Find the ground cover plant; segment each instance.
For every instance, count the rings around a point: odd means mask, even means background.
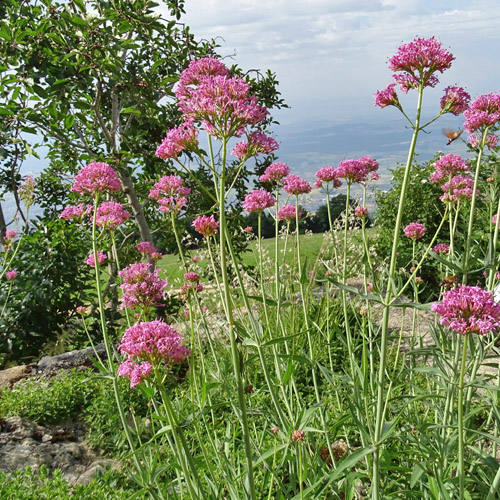
[[[401,171],[393,214],[385,213],[384,235],[391,227],[387,255],[373,254],[373,239],[367,236],[367,188],[378,179],[378,162],[369,156],[318,169],[314,187],[326,191],[328,226],[316,258],[306,259],[302,249],[308,238],[291,229],[300,227],[302,196],[314,188],[280,161],[271,163],[260,177],[261,187],[248,192],[241,206],[257,220],[256,228],[229,226],[231,195],[249,158],[276,153],[279,144],[265,132],[267,111],[246,80],[213,57],[196,58],[182,73],[173,91],[183,122],[169,129],[155,156],[178,164],[178,171],[155,180],[148,193],[174,234],[183,281],[174,288],[158,263],[162,257],[149,239],[137,244],[137,262],[121,266],[116,233],[131,215],[121,196],[123,181],[104,156],[84,166],[75,177],[70,191],[80,198],[60,215],[70,225],[76,224],[87,238],[89,252],[86,264],[94,270],[97,304],[81,303],[79,310],[84,325],[90,307],[96,306],[107,357],[95,363],[111,387],[112,399],[128,451],[131,475],[142,497],[199,499],[408,498],[498,498],[500,471],[498,459],[500,382],[497,334],[500,323],[500,307],[492,293],[499,281],[498,241],[500,201],[498,193],[496,122],[500,121],[500,93],[480,95],[473,102],[462,87],[446,87],[435,116],[421,116],[425,89],[439,84],[438,75],[451,67],[454,56],[433,37],[404,43],[388,61],[395,81],[375,94],[375,106],[395,106],[413,132],[407,163]],[[469,162],[454,154],[440,155],[428,167],[428,184],[438,188],[426,220],[404,220],[411,193],[419,133],[445,113],[463,114],[475,158]],[[110,330],[103,293],[105,265],[111,261],[117,269],[121,325]],[[211,209],[200,211],[191,223],[201,243],[189,246],[176,223],[200,191],[211,201]],[[6,293],[0,316],[4,314],[17,276],[11,265],[20,240],[12,232],[5,238],[1,280]],[[256,266],[246,269],[234,247],[235,231],[253,236]],[[423,301],[422,268],[431,261],[440,276],[433,303]],[[148,402],[144,414],[127,405],[121,385],[124,380]],[[348,191],[341,221],[332,217],[330,199],[343,182]],[[262,215],[274,217],[274,248],[262,244]],[[415,115],[404,109],[396,91],[398,85],[403,93],[417,92]],[[200,180],[191,167],[194,156],[211,175]],[[363,195],[354,208],[349,199],[354,184],[361,186]],[[481,172],[485,163],[494,170],[483,182]],[[401,328],[390,327],[395,314],[402,315]],[[432,320],[421,324],[421,310],[431,314]],[[205,133],[207,147],[201,147],[200,135]],[[403,328],[405,317],[410,319],[410,330]]]

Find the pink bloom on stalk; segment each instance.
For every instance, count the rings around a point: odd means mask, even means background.
[[[200,276],[198,273],[194,272],[189,272],[184,274],[184,278],[186,281],[193,282],[199,282],[200,280]]]
[[[332,182],[333,187],[336,188],[340,187],[342,184],[338,177],[338,173],[336,168],[330,166],[326,166],[319,169],[316,173],[317,180],[315,181],[314,186],[315,188],[322,187],[322,183],[325,182],[327,183]]]
[[[152,256],[153,254],[157,254],[158,252],[151,242],[147,241],[144,241],[139,243],[135,246],[139,253],[140,253],[144,256],[148,255]]]
[[[151,266],[146,263],[136,263],[128,266],[123,270],[119,274],[123,282],[120,286],[123,292],[121,299],[122,303],[120,309],[129,309],[138,307],[142,307],[146,308],[159,305],[163,298],[163,290],[168,286],[168,282],[160,278],[158,270],[151,271]]]
[[[441,44],[434,36],[428,39],[416,38],[411,42],[401,45],[395,55],[389,59],[389,67],[392,71],[401,72],[393,75],[395,81],[399,84],[402,91],[406,93],[412,88],[418,88],[420,85],[424,87],[435,87],[439,80],[434,74],[438,71],[442,73],[451,66],[454,56],[446,50],[441,48]]]
[[[445,95],[441,99],[440,103],[441,109],[444,113],[451,113],[458,116],[468,109],[469,103],[471,98],[469,94],[461,87],[457,86],[449,86],[444,89]]]
[[[60,217],[66,220],[69,220],[75,218],[80,219],[85,216],[89,215],[92,211],[92,206],[81,203],[76,206],[69,206],[65,207],[63,211],[61,212]]]
[[[195,219],[192,225],[197,232],[208,238],[218,233],[219,222],[215,220],[213,215],[208,216],[204,215]]]
[[[431,306],[431,310],[435,312],[441,316],[440,323],[447,326],[456,333],[464,335],[471,333],[476,333],[484,335],[496,329],[500,326],[500,305],[493,300],[492,293],[475,286],[464,286],[459,284],[456,289],[451,289],[443,293],[443,297],[442,301]]]
[[[152,370],[152,366],[148,361],[143,361],[138,363],[128,358],[126,361],[119,365],[118,370],[118,375],[123,376],[129,378],[130,382],[130,388],[132,389],[139,385],[139,384],[151,374]]]
[[[150,191],[149,196],[157,200],[160,206],[160,211],[167,213],[171,211],[178,213],[187,202],[186,196],[191,192],[190,188],[183,186],[184,179],[173,175],[162,177],[154,186]]]
[[[182,343],[184,339],[173,327],[161,321],[156,320],[149,322],[144,322],[134,325],[126,330],[119,347],[119,351],[128,355],[129,357],[143,359],[154,365],[160,361],[163,360],[168,369],[172,364],[184,361],[191,351],[185,347]]]
[[[490,134],[486,136],[485,141],[485,146],[487,146],[490,150],[497,146],[498,141],[498,137],[496,135]],[[473,133],[468,136],[467,140],[472,147],[478,147],[480,144],[480,139],[476,133]]]
[[[299,442],[301,442],[305,440],[305,434],[303,430],[294,430],[291,437],[292,441]]]
[[[124,209],[122,204],[110,201],[101,203],[101,205],[97,207],[96,218],[96,225],[103,228],[108,229],[113,229],[122,224],[129,218],[132,216]]]
[[[86,307],[82,306],[78,306],[76,309],[76,311],[77,313],[82,315],[86,314],[87,310]]]
[[[277,215],[277,219],[279,220],[283,220],[290,221],[296,218],[296,216],[301,217],[301,212],[299,211],[297,215],[297,208],[293,205],[284,205],[278,210]]]
[[[444,180],[463,172],[469,171],[470,165],[458,155],[454,154],[448,154],[443,156],[435,162],[434,167],[435,171],[430,175],[429,180],[432,182],[441,182]]]
[[[404,228],[404,234],[409,238],[414,240],[422,238],[426,231],[426,228],[421,224],[417,222],[413,222]]]
[[[229,77],[229,71],[225,65],[219,60],[212,58],[202,58],[191,62],[187,68],[182,73],[175,91],[175,94],[179,102],[178,106],[182,111],[185,101],[191,97],[191,93],[194,87],[200,84],[205,78],[217,75]]]
[[[441,244],[438,244],[433,247],[433,251],[437,254],[448,254],[450,249],[449,245],[448,245],[444,243],[439,243]]]
[[[260,190],[255,190],[247,194],[242,204],[243,208],[249,213],[256,212],[261,212],[265,209],[275,206],[276,200],[270,193],[263,189],[258,189]]]
[[[243,231],[244,232],[248,233],[252,233],[253,232],[253,228],[252,226],[248,226],[244,228]]]
[[[492,218],[492,223],[495,224],[497,223],[498,215],[499,214],[495,214]]]
[[[24,184],[19,187],[18,190],[19,197],[24,201],[25,205],[29,208],[33,204],[35,197],[34,193],[36,185],[35,181],[32,175],[27,175],[25,179]]]
[[[344,178],[348,184],[355,183],[364,183],[370,180],[374,180],[378,179],[378,175],[376,172],[379,166],[377,161],[367,155],[357,160],[351,159],[341,161],[336,169],[338,178]]]
[[[473,192],[474,180],[470,176],[462,175],[457,175],[440,187],[446,193],[440,197],[440,201],[454,203],[464,199],[471,199],[473,196]]]
[[[401,110],[401,106],[396,92],[394,88],[396,85],[396,83],[391,83],[383,90],[375,92],[374,105],[380,107],[381,109],[388,106],[394,106]]]
[[[12,280],[16,278],[18,274],[16,270],[10,270],[12,271],[7,271],[5,275],[7,280]]]
[[[364,207],[357,207],[355,210],[355,216],[362,219],[368,217],[368,208]]]
[[[107,163],[93,162],[81,169],[79,173],[75,178],[71,191],[84,195],[96,196],[99,193],[117,191],[121,190],[121,184],[117,174]]]
[[[5,232],[4,241],[6,244],[10,244],[14,239],[17,236],[18,232],[14,230],[8,230]]]
[[[464,113],[466,120],[464,123],[464,127],[467,132],[472,133],[477,131],[481,131],[487,127],[489,127],[500,121],[500,93],[491,93],[478,96],[475,101],[472,102],[469,107]]]
[[[306,180],[302,179],[296,175],[291,174],[283,179],[284,186],[284,190],[287,194],[292,195],[296,195],[305,194],[309,193],[312,189],[310,185]]]
[[[279,149],[279,145],[275,139],[266,135],[259,131],[254,131],[248,135],[248,141],[237,143],[233,149],[232,154],[241,160],[260,154],[268,154]]]
[[[95,263],[94,254],[90,253],[88,256],[87,260],[84,262],[88,265],[93,268],[95,268]],[[106,254],[103,253],[99,251],[97,253],[98,264],[102,264],[107,258]]]
[[[172,158],[176,158],[182,151],[187,150],[189,151],[197,149],[198,143],[198,130],[194,129],[192,121],[187,121],[179,126],[168,131],[166,136],[160,145],[156,150],[155,155],[159,158],[163,159]]]
[[[259,177],[260,182],[278,183],[284,178],[290,174],[290,169],[285,163],[279,162],[275,162],[268,166],[264,172],[264,174]]]
[[[255,125],[264,119],[268,113],[267,109],[257,103],[257,97],[249,95],[250,85],[240,78],[221,75],[203,77],[197,87],[189,90],[185,96],[179,95],[180,99],[178,105],[180,109],[189,120],[201,120],[207,133],[220,139],[232,136],[241,136],[246,125]]]

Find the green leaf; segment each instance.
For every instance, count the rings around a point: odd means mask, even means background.
[[[420,478],[425,471],[423,467],[417,462],[414,466],[413,468],[411,477],[410,482],[410,488],[413,488]]]
[[[133,107],[126,107],[128,108],[123,108],[121,111],[122,114],[131,114],[140,115],[141,113],[141,112]]]
[[[68,114],[65,119],[64,122],[66,128],[69,129],[73,126],[75,119],[74,115]]]

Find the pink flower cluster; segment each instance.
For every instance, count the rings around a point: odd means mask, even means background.
[[[441,109],[443,113],[451,113],[455,115],[459,115],[468,109],[469,103],[471,98],[469,94],[461,87],[457,86],[449,86],[444,89],[444,95],[441,99],[440,103]]]
[[[435,171],[430,175],[429,180],[432,182],[441,182],[445,180],[448,180],[459,173],[468,171],[470,167],[469,164],[458,155],[454,154],[448,154],[443,156],[435,162],[434,167]]]
[[[478,96],[475,101],[472,102],[469,107],[464,113],[466,120],[464,123],[464,127],[467,132],[472,133],[477,131],[481,131],[486,128],[491,126],[500,121],[500,93],[488,94]]]
[[[238,158],[244,160],[250,157],[255,156],[258,154],[269,154],[279,149],[279,145],[275,139],[266,135],[259,131],[254,131],[249,134],[247,141],[237,143],[232,150],[232,154]]]
[[[426,231],[426,228],[420,223],[416,222],[412,222],[407,226],[403,229],[405,235],[409,238],[414,240],[422,238]]]
[[[493,300],[492,293],[475,286],[468,286],[458,285],[457,289],[451,289],[443,293],[443,297],[442,301],[431,306],[431,310],[440,315],[440,324],[446,325],[450,330],[463,335],[470,333],[476,333],[484,335],[497,329],[500,325],[500,305]]]
[[[187,202],[187,196],[191,190],[183,185],[183,179],[173,175],[162,177],[149,192],[150,197],[157,200],[161,211],[165,213],[172,212],[179,212]]]
[[[364,207],[356,207],[355,212],[355,216],[359,218],[364,219],[368,217],[368,208]]]
[[[498,214],[495,214],[492,218],[492,222],[493,224],[497,224],[498,216]]]
[[[302,430],[294,430],[291,437],[292,441],[299,442],[301,442],[305,440],[305,432]]]
[[[283,188],[286,193],[290,195],[295,195],[297,196],[301,194],[305,194],[310,193],[312,189],[309,183],[305,180],[293,174],[291,174],[283,179],[284,186]]]
[[[87,260],[84,262],[88,265],[93,268],[95,268],[95,263],[94,254],[90,253],[88,256]],[[99,265],[103,263],[107,258],[106,254],[103,253],[99,251],[97,253],[97,257]]]
[[[215,220],[213,215],[208,216],[204,215],[200,216],[193,221],[192,225],[198,233],[202,234],[204,237],[208,238],[218,233],[219,222]]]
[[[92,205],[78,204],[80,205],[74,206],[70,205],[64,208],[59,217],[67,220],[74,219],[74,218],[78,219],[82,219],[84,217],[89,215],[92,211]]]
[[[364,183],[370,180],[378,180],[378,175],[377,171],[379,167],[378,162],[369,156],[366,156],[356,160],[352,159],[344,160],[340,162],[336,170],[337,172],[337,178],[344,178],[348,184],[357,183]]]
[[[279,162],[275,162],[268,166],[264,172],[264,174],[259,177],[259,180],[264,183],[273,183],[277,184],[284,178],[290,174],[290,169],[285,163]]]
[[[165,138],[157,149],[155,153],[156,156],[162,159],[175,158],[184,150],[193,150],[197,149],[198,143],[198,131],[193,126],[192,121],[188,121],[175,128],[169,130]]]
[[[191,293],[195,292],[201,292],[203,289],[203,284],[199,283],[200,279],[200,275],[195,272],[189,272],[184,274],[184,278],[185,282],[183,286],[181,287],[180,291],[182,300],[186,301]]]
[[[162,258],[162,254],[156,250],[156,248],[148,241],[143,241],[136,245],[136,250],[144,256],[149,255],[152,259],[157,260]]]
[[[18,192],[19,196],[28,208],[33,204],[35,197],[35,192],[36,184],[34,179],[32,175],[27,175],[25,179],[24,184],[19,187]]]
[[[163,361],[168,370],[175,363],[179,363],[185,360],[191,351],[182,344],[184,339],[173,327],[161,321],[144,322],[134,325],[126,330],[118,350],[127,355],[128,359],[119,367],[118,375],[130,378],[131,388],[135,387],[145,378],[151,374],[152,368]]]
[[[290,221],[296,218],[296,216],[300,218],[302,214],[299,210],[297,214],[297,208],[293,205],[283,205],[277,212],[277,219],[279,220],[283,220]]]
[[[374,105],[380,107],[381,109],[388,106],[394,106],[401,110],[401,106],[396,92],[394,88],[396,85],[396,83],[391,83],[383,90],[375,92]]]
[[[106,201],[97,207],[96,218],[96,225],[105,229],[113,229],[122,224],[129,218],[131,217],[130,213],[124,210],[122,204],[110,201]]]
[[[7,271],[5,275],[7,280],[9,281],[14,280],[17,276],[18,274],[16,270],[9,270],[11,271]]]
[[[163,290],[168,286],[168,282],[160,278],[158,270],[151,271],[150,265],[146,263],[138,263],[130,265],[119,273],[123,283],[120,287],[123,291],[121,309],[127,308],[129,309],[139,307],[147,308],[159,305],[163,298]]]
[[[328,185],[331,181],[333,187],[336,188],[340,187],[342,184],[338,177],[338,172],[336,168],[329,166],[320,168],[315,174],[317,178],[314,184],[314,188],[321,188],[323,183],[326,182],[328,187]]]
[[[250,86],[243,79],[236,77],[230,77],[227,69],[221,62],[211,58],[205,58],[193,62],[182,74],[175,92],[178,102],[178,106],[186,118],[195,121],[201,121],[208,133],[218,138],[242,135],[246,126],[256,124],[265,119],[268,113],[267,109],[257,103],[257,98],[249,94]]]
[[[75,178],[71,191],[76,192],[82,195],[89,195],[94,197],[101,193],[121,190],[121,183],[116,172],[107,163],[93,162],[81,169],[79,173]]]
[[[490,134],[486,136],[484,145],[491,149],[497,146],[498,142],[498,138],[495,134]],[[472,147],[478,147],[480,144],[480,137],[475,133],[473,133],[468,136],[467,140]]]
[[[12,243],[15,237],[17,236],[18,232],[14,230],[8,230],[5,232],[4,239],[4,244],[8,246]]]
[[[439,199],[444,202],[455,203],[461,200],[467,199],[471,199],[473,195],[474,180],[469,176],[463,175],[453,176],[453,178],[441,186],[441,188],[445,193]]]
[[[247,194],[242,204],[243,208],[249,213],[256,212],[261,212],[265,209],[275,206],[276,200],[270,193],[263,189],[258,189],[260,190],[255,190]]]
[[[448,254],[450,249],[449,245],[448,245],[444,243],[439,243],[441,244],[438,244],[433,247],[433,251],[437,254]]]
[[[389,59],[389,67],[392,71],[399,72],[393,75],[396,83],[400,85],[401,90],[406,94],[411,88],[426,87],[435,87],[439,80],[435,75],[436,72],[443,72],[451,67],[454,56],[446,50],[441,48],[441,43],[434,37],[426,39],[422,38],[416,38],[411,42],[401,45],[395,55]]]

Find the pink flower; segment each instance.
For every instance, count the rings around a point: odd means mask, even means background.
[[[332,182],[333,187],[336,188],[340,187],[342,184],[340,180],[338,180],[338,171],[334,167],[328,166],[327,167],[323,167],[318,170],[315,175],[316,175],[317,179],[314,184],[314,188],[318,188],[322,186],[322,182],[326,182],[328,187],[328,183]]]
[[[440,324],[447,325],[453,332],[461,334],[476,333],[484,335],[496,329],[500,326],[500,305],[495,302],[492,297],[492,292],[484,290],[475,286],[468,286],[458,285],[457,289],[451,289],[443,293],[443,297],[442,301],[431,306],[431,310],[440,315]]]
[[[134,325],[126,330],[119,347],[119,351],[128,355],[129,357],[143,359],[154,365],[162,360],[169,369],[172,364],[184,361],[191,351],[181,344],[184,340],[181,336],[173,327],[161,321],[156,320],[149,322],[144,322]]]
[[[451,66],[454,56],[446,50],[441,48],[441,43],[433,37],[428,39],[416,38],[411,42],[400,46],[396,54],[389,59],[389,67],[392,71],[401,72],[393,75],[395,81],[399,84],[402,91],[406,94],[411,88],[426,87],[435,87],[439,80],[434,74],[438,71],[442,73]]]
[[[261,212],[265,209],[275,206],[276,200],[270,193],[263,189],[258,189],[260,190],[255,190],[246,195],[245,199],[242,204],[243,208],[249,213],[254,212]]]
[[[470,96],[462,87],[456,86],[449,86],[444,89],[445,95],[441,99],[440,103],[441,109],[444,113],[451,113],[455,115],[459,115],[465,111],[468,108],[470,100]]]
[[[95,264],[94,255],[93,253],[90,253],[85,263],[91,267],[95,268]],[[99,251],[97,253],[98,264],[102,264],[107,258],[106,254],[103,253]]]
[[[163,298],[163,290],[168,286],[168,282],[160,278],[158,269],[151,271],[151,266],[146,263],[136,263],[128,266],[123,270],[119,274],[123,282],[120,286],[123,292],[121,299],[121,309],[127,308],[128,309],[139,307],[147,308],[159,305]]]
[[[97,194],[107,192],[117,191],[121,190],[121,184],[117,174],[107,163],[93,162],[81,169],[79,173],[75,178],[71,191],[84,195],[96,196]]]
[[[149,192],[150,197],[157,200],[160,206],[160,211],[165,213],[172,212],[179,212],[187,202],[186,196],[191,192],[190,188],[183,186],[183,179],[173,175],[162,177]]]
[[[34,179],[32,175],[27,175],[25,179],[24,184],[19,187],[18,192],[19,196],[28,209],[33,204],[35,197],[35,192],[36,184]]]
[[[446,193],[440,197],[440,201],[454,203],[464,199],[471,199],[473,195],[474,180],[470,176],[462,175],[457,175],[440,187]]]
[[[423,283],[423,279],[421,277],[417,276],[415,278],[415,282],[418,283]]]
[[[184,278],[186,281],[193,282],[199,282],[200,280],[200,276],[198,273],[194,272],[189,272],[184,274]]]
[[[279,162],[275,162],[268,166],[264,172],[265,173],[258,178],[262,182],[279,183],[282,179],[290,174],[290,169],[285,163]]]
[[[193,263],[197,263],[199,259],[200,258],[196,255],[192,257],[191,260]]]
[[[248,233],[252,233],[253,232],[253,228],[252,226],[248,226],[244,228],[243,231],[244,232]]]
[[[238,158],[243,160],[258,154],[268,154],[279,149],[279,145],[274,138],[267,136],[259,131],[255,131],[249,134],[247,142],[241,142],[236,144],[231,153]]]
[[[297,196],[301,194],[305,194],[309,193],[312,189],[309,183],[306,181],[293,174],[291,174],[283,179],[284,185],[284,190],[287,194],[291,195],[295,195]]]
[[[469,171],[470,165],[458,155],[454,154],[448,154],[443,156],[435,162],[434,167],[435,171],[430,175],[429,180],[432,182],[441,182],[444,180],[463,172]]]
[[[148,255],[152,257],[154,259],[163,257],[162,256],[162,254],[158,252],[152,244],[152,243],[148,241],[144,241],[137,244],[136,248],[140,254],[141,253],[144,256]]]
[[[338,178],[344,178],[348,184],[355,183],[364,183],[372,179],[374,180],[378,179],[378,175],[376,172],[379,166],[377,161],[367,155],[357,160],[351,159],[341,161],[336,169]]]
[[[297,215],[297,208],[293,205],[284,205],[278,210],[277,215],[277,219],[279,220],[283,220],[290,221],[296,218],[296,216],[301,217],[301,212],[299,211]]]
[[[291,437],[292,441],[299,442],[301,442],[305,440],[305,434],[303,430],[294,430]]]
[[[401,110],[401,106],[398,97],[394,88],[396,85],[395,83],[391,83],[383,90],[375,92],[374,105],[380,107],[381,109],[388,106],[394,106]]]
[[[10,270],[12,271],[7,271],[5,275],[7,280],[14,280],[17,276],[18,274],[16,270]]]
[[[492,93],[478,96],[475,101],[472,102],[469,107],[464,113],[466,120],[464,123],[464,127],[467,132],[471,133],[482,130],[495,124],[500,120],[500,93]]]
[[[498,215],[499,214],[495,214],[492,218],[492,223],[495,224],[497,223]]]
[[[278,427],[274,427],[270,429],[273,434],[277,435],[279,433],[279,429]]]
[[[176,94],[179,99],[178,106],[188,120],[202,121],[207,133],[220,139],[224,137],[241,136],[246,126],[255,125],[266,118],[268,113],[267,109],[257,103],[257,98],[249,94],[250,86],[241,78],[219,74],[200,77],[197,87],[186,89]]]
[[[7,245],[10,245],[16,236],[17,236],[18,232],[14,230],[7,230],[5,233],[4,239],[4,243]]]
[[[143,361],[138,363],[128,358],[126,361],[119,365],[118,370],[118,375],[126,377],[130,379],[130,388],[132,389],[139,385],[139,384],[151,374],[152,370],[152,366],[148,361]]]
[[[362,219],[368,217],[368,208],[364,207],[356,207],[355,212],[355,216]]]
[[[192,225],[197,232],[208,238],[218,233],[219,222],[215,220],[213,215],[208,216],[204,215],[195,219]]]
[[[82,306],[78,306],[76,309],[76,311],[77,313],[82,315],[86,314],[87,310],[86,307]]]
[[[408,238],[416,240],[422,238],[426,231],[426,228],[421,224],[417,222],[413,222],[404,228],[404,233]]]
[[[66,220],[69,220],[75,218],[80,219],[88,215],[92,212],[92,206],[81,203],[76,206],[69,206],[65,207],[63,211],[61,212],[60,217]]]
[[[155,153],[157,157],[162,159],[175,158],[184,150],[196,150],[198,146],[198,130],[194,129],[192,121],[187,121],[179,126],[168,131],[165,138],[157,149]]]
[[[448,245],[444,243],[439,243],[441,244],[438,244],[433,247],[433,251],[437,254],[448,254],[450,249],[449,245]]]
[[[122,204],[110,201],[106,201],[97,207],[96,220],[96,225],[105,229],[113,229],[125,222],[131,216],[128,212],[124,210]]]

